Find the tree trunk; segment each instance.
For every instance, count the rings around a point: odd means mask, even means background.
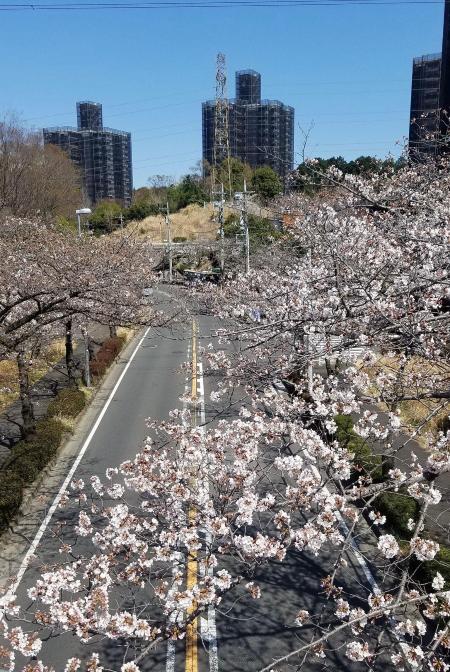
[[[23,422],[21,429],[22,438],[29,439],[35,432],[36,425],[31,397],[31,393],[29,379],[29,362],[26,357],[24,351],[17,352],[17,361],[19,377],[20,397],[22,417]]]
[[[109,327],[109,332],[110,338],[113,338],[117,336],[117,329],[116,325],[110,324]]]
[[[69,319],[66,323],[65,352],[65,356],[66,366],[68,377],[69,387],[76,387],[77,383],[76,376],[76,368],[74,359],[73,340],[72,323],[72,319]]]

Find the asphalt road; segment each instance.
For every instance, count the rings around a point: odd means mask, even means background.
[[[318,591],[318,582],[330,571],[326,557],[292,553],[284,564],[274,563],[261,570],[255,578],[264,590],[261,600],[235,602],[232,596],[226,598],[209,621],[199,622],[198,637],[193,655],[191,643],[179,642],[174,649],[164,643],[141,664],[142,672],[236,672],[240,671],[255,672],[297,647],[311,636],[311,632],[300,632],[293,622],[299,609],[316,610],[321,601]],[[168,418],[170,410],[181,407],[180,397],[185,390],[186,379],[179,366],[189,358],[192,345],[191,323],[175,332],[168,330],[150,330],[140,344],[130,362],[136,342],[127,350],[117,370],[106,383],[106,389],[97,399],[74,440],[81,448],[91,427],[98,425],[73,477],[88,481],[91,475],[103,475],[106,469],[134,456],[148,433],[146,418],[163,420]],[[123,650],[106,641],[83,646],[70,634],[44,643],[43,661],[62,672],[67,657],[79,656],[85,660],[92,651],[102,651],[107,660],[108,669],[120,670]],[[72,518],[57,510],[45,530],[36,550],[39,560],[50,564],[58,558],[58,543],[54,535],[55,529],[74,542],[75,513]],[[348,584],[355,594],[366,589],[367,580],[361,567],[357,564],[348,568]],[[215,324],[211,317],[198,316],[199,341],[209,341]],[[32,565],[24,574],[19,587],[19,599],[26,605],[26,588],[34,582],[36,575]],[[59,478],[45,494],[47,506],[58,489],[61,478],[76,458],[76,452],[65,460]],[[203,381],[198,377],[197,392],[204,395],[206,418],[210,417],[209,395],[213,381]],[[329,670],[349,670],[338,643]],[[32,539],[42,519],[39,515],[27,522],[27,537]],[[124,374],[99,424],[98,418],[120,375]],[[323,669],[321,659],[309,661],[306,670]],[[290,662],[275,668],[280,672],[297,669]],[[217,628],[217,640],[211,634],[211,624]],[[186,657],[186,647],[191,648]]]

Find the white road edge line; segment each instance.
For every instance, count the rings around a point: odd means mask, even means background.
[[[150,327],[148,327],[131,355],[129,360],[116,383],[79,452],[75,460],[62,485],[38,530],[30,547],[24,557],[21,564],[14,583],[8,590],[8,594],[14,594],[17,590],[28,566],[30,559],[34,554],[53,515],[61,500],[61,499],[93,438],[118,388],[129,368],[137,352],[150,331]]]

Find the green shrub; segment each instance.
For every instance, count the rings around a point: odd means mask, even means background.
[[[187,238],[183,236],[175,236],[172,242],[177,243],[187,242]]]
[[[444,590],[450,590],[450,548],[442,545],[434,560],[421,563],[418,570],[418,574],[421,581],[427,584],[431,584],[437,572],[438,572],[444,577],[445,583]]]
[[[23,482],[17,474],[9,471],[0,471],[0,530],[4,531],[19,511],[21,505],[23,493]]]
[[[386,526],[393,534],[401,539],[410,539],[412,534],[407,525],[409,519],[417,520],[419,515],[420,507],[419,503],[413,498],[408,495],[401,492],[386,492],[379,495],[374,501],[373,508],[379,511],[386,517]]]
[[[382,462],[381,456],[373,454],[371,449],[367,442],[354,431],[354,424],[350,415],[339,414],[334,417],[337,426],[336,437],[341,446],[354,454],[354,458],[353,462],[354,468],[354,475],[356,475],[361,471],[370,475],[374,481],[378,481],[382,479],[382,470],[381,466]]]
[[[36,432],[32,440],[19,442],[12,448],[11,453],[0,474],[0,529],[4,530],[19,511],[22,500],[24,487],[32,483],[55,455],[62,439],[64,428],[61,422],[51,418],[45,418],[37,423]]]
[[[56,451],[61,442],[64,431],[64,426],[60,421],[54,418],[48,418],[46,417],[39,421],[36,426],[36,434],[33,443],[37,444],[43,448],[47,448]]]
[[[50,404],[47,411],[47,415],[50,419],[56,416],[61,416],[74,418],[82,411],[86,404],[86,398],[84,393],[82,390],[72,389],[64,389],[59,392],[55,398]]]

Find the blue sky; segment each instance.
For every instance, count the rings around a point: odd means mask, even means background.
[[[362,154],[399,154],[398,143],[407,135],[412,57],[441,50],[443,3],[413,4],[259,8],[124,10],[0,12],[0,57],[2,72],[0,83],[0,114],[15,110],[27,126],[76,125],[76,100],[93,100],[103,103],[104,124],[132,132],[135,187],[144,185],[148,177],[155,174],[182,175],[201,158],[201,100],[214,97],[216,51],[223,51],[227,58],[229,96],[234,96],[234,70],[252,68],[261,72],[263,97],[278,99],[296,108],[296,149],[299,158],[303,142],[299,128],[313,125],[306,152],[312,156],[342,155],[349,159]]]

